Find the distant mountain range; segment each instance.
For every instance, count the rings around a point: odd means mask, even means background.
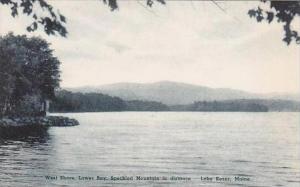
[[[184,105],[193,103],[199,101],[219,101],[226,100],[249,99],[262,99],[283,100],[300,101],[300,96],[296,94],[282,94],[278,93],[266,94],[259,94],[247,92],[244,91],[226,88],[213,88],[184,83],[165,81],[150,83],[121,83],[111,84],[93,87],[90,86],[74,88],[63,88],[73,92],[79,92],[86,93],[93,92],[107,94],[111,96],[119,97],[124,100],[136,100],[153,101],[160,102],[167,105]]]

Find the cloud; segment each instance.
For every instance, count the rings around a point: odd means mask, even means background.
[[[270,25],[258,23],[247,16],[247,10],[258,5],[258,2],[223,2],[219,5],[226,9],[226,14],[210,1],[195,1],[191,2],[175,1],[168,1],[166,5],[155,5],[151,10],[154,14],[148,11],[135,1],[120,1],[120,11],[111,12],[108,7],[97,1],[51,1],[54,7],[58,8],[68,19],[67,27],[70,34],[68,38],[50,37],[40,31],[33,33],[26,33],[26,16],[15,19],[10,17],[9,10],[0,7],[0,33],[4,34],[12,30],[18,34],[39,35],[51,42],[57,56],[62,62],[62,86],[69,87],[88,85],[96,85],[117,82],[150,82],[164,80],[184,82],[216,87],[227,87],[254,92],[292,92],[299,91],[300,60],[299,47],[294,45],[288,47],[281,41],[282,33],[281,25],[275,23]]]
[[[117,43],[119,42],[108,41],[107,43],[106,41],[106,46],[113,48],[117,53],[123,53],[125,51],[130,49],[131,48],[125,45]]]

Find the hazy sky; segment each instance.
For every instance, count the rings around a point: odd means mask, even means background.
[[[158,4],[151,9],[145,9],[145,1],[121,1],[119,11],[112,12],[100,1],[96,0],[83,1],[83,0],[50,1],[57,8],[68,18],[67,28],[69,32],[68,38],[47,36],[41,31],[29,35],[39,35],[51,42],[56,55],[61,60],[62,80],[61,87],[72,87],[88,85],[98,85],[119,82],[152,82],[166,80],[184,82],[213,87],[226,87],[261,93],[266,92],[300,92],[300,47],[294,44],[287,46],[281,40],[283,36],[282,25],[275,22],[270,25],[266,23],[258,24],[254,19],[250,19],[247,14],[248,9],[258,6],[259,2],[218,2],[227,12],[226,14],[210,1],[189,1],[185,2],[179,1],[167,2],[166,7]],[[25,29],[29,19],[22,17],[15,19],[11,18],[8,7],[0,6],[0,35],[12,31],[16,34],[28,34]]]

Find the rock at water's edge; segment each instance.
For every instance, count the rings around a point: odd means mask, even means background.
[[[0,128],[9,127],[15,127],[34,126],[43,126],[47,127],[54,126],[61,126],[59,127],[66,126],[74,126],[79,125],[79,122],[77,120],[66,117],[58,116],[47,116],[45,117],[30,117],[10,118],[4,118],[0,119]]]
[[[7,137],[23,135],[35,133],[33,134],[41,134],[46,131],[48,127],[55,126],[59,127],[76,126],[80,124],[77,120],[66,117],[58,116],[48,116],[46,117],[31,117],[9,118],[4,118],[0,119],[0,139],[3,138]]]

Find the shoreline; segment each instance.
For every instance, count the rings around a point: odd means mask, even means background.
[[[75,126],[79,125],[79,122],[75,119],[59,116],[46,116],[44,117],[5,117],[0,119],[0,139],[3,138],[14,137],[19,136],[23,136],[35,134],[41,134],[44,132],[46,132],[49,127],[66,127]]]
[[[152,112],[156,113],[163,112],[183,112],[200,113],[275,113],[273,112],[279,113],[284,112],[282,113],[288,112],[295,113],[299,113],[300,111],[285,110],[281,110],[277,111],[276,110],[262,111],[200,111],[176,110],[171,110],[153,111],[139,111],[126,110],[122,111],[62,111],[64,112],[60,111],[59,112],[53,111],[49,113],[52,114],[68,114],[85,113],[117,113],[134,112]]]

